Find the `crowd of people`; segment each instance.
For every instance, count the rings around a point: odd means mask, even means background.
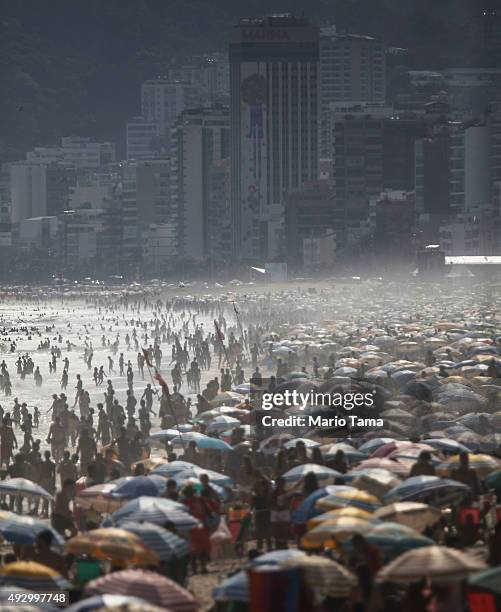
[[[375,295],[353,297],[353,313],[327,291],[315,297],[301,289],[263,296],[179,297],[146,296],[131,293],[79,296],[67,300],[66,315],[83,307],[95,314],[93,322],[63,319],[50,325],[4,328],[5,345],[10,347],[10,360],[0,363],[0,387],[6,397],[0,410],[0,467],[3,479],[26,479],[40,486],[49,495],[38,497],[18,491],[2,494],[2,509],[41,518],[66,540],[98,528],[110,513],[78,503],[83,491],[99,486],[154,474],[156,465],[186,462],[198,468],[196,481],[166,476],[158,497],[183,504],[199,525],[183,534],[167,519],[161,527],[189,539],[191,554],[176,565],[155,569],[186,586],[189,575],[207,572],[216,533],[231,522],[232,511],[241,513],[231,537],[242,564],[251,563],[266,551],[302,548],[309,521],[298,519],[297,511],[329,485],[342,488],[352,482],[351,473],[363,458],[363,443],[378,436],[384,442],[406,440],[420,450],[400,464],[408,478],[436,476],[438,464],[448,457],[439,449],[419,449],[443,425],[437,426],[437,390],[446,378],[458,378],[457,365],[472,359],[472,345],[464,343],[464,350],[440,344],[432,345],[418,332],[426,315],[431,321],[425,325],[437,335],[447,303],[433,313],[433,300],[425,300],[425,314],[418,303],[398,327],[395,312],[384,322],[380,312],[366,313]],[[374,405],[360,410],[375,417],[410,405],[413,419],[397,413],[386,415],[385,431],[373,433],[350,427],[284,433],[263,428],[259,396],[307,385],[303,389],[368,390],[374,394]],[[496,512],[496,498],[481,472],[470,465],[471,446],[457,443],[458,462],[447,477],[465,486],[466,494],[440,507],[443,515],[423,533],[437,543],[463,550],[478,546],[491,566],[501,565],[501,523]],[[322,544],[313,550],[343,563],[360,580],[356,595],[343,601],[344,608],[326,598],[323,609],[389,610],[405,601],[411,610],[425,610],[444,595],[423,582],[419,588],[383,593],[374,587],[376,577],[388,558],[360,532],[354,532],[349,550]],[[485,366],[475,374],[488,381],[475,429],[477,446],[492,434],[489,456],[499,459],[501,444],[489,418],[497,412],[498,350],[494,314],[484,311],[482,332],[472,338],[488,337]],[[19,559],[37,560],[67,577],[75,577],[75,555],[57,552],[51,530],[44,530],[30,546],[15,545],[4,557],[4,565]],[[331,320],[320,345],[312,328],[324,319]],[[202,437],[225,442],[229,450],[197,443]],[[318,466],[319,474],[313,468],[292,481],[288,475],[301,466]],[[33,298],[32,306],[42,310],[52,304],[50,299]],[[223,428],[212,424],[212,418],[233,415]],[[318,410],[342,414],[325,406],[308,406],[311,414]],[[50,402],[42,396],[46,387],[56,387]],[[403,383],[395,373],[404,371],[414,374]],[[404,368],[384,367],[401,359]],[[321,469],[331,470],[332,477],[326,481]],[[320,311],[331,300],[329,316]],[[32,342],[32,351],[17,348]],[[462,510],[473,508],[478,513],[466,515]],[[212,474],[225,476],[224,486]],[[442,600],[442,610],[454,610]],[[328,446],[342,443],[333,453]],[[407,383],[417,385],[412,395]]]

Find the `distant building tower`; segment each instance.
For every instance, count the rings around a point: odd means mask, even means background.
[[[241,19],[233,31],[230,48],[231,184],[231,193],[234,235],[234,250],[237,257],[248,260],[260,260],[277,257],[281,248],[284,226],[284,204],[288,191],[300,188],[304,182],[318,179],[318,125],[319,103],[318,97],[319,43],[319,30],[305,19],[285,14],[253,19]]]
[[[384,102],[386,93],[386,79],[385,48],[382,42],[370,36],[337,33],[335,26],[329,26],[321,29],[320,42],[320,98],[321,104],[320,145],[320,154],[322,158],[330,158],[332,154],[332,144],[330,118],[331,118],[330,107],[331,103],[346,102],[354,103],[371,102]]]
[[[209,257],[217,249],[216,244],[223,232],[228,231],[230,224],[230,215],[225,205],[228,199],[223,185],[222,191],[216,183],[216,174],[221,162],[229,158],[229,114],[227,106],[186,111],[181,115],[173,132],[172,139],[173,207],[177,209],[178,235],[180,253],[181,257],[192,259]],[[213,196],[217,188],[217,199]],[[224,173],[220,180],[224,182]]]

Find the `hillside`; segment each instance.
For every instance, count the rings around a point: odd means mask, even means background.
[[[318,23],[336,23],[340,29],[382,36],[390,44],[409,48],[412,64],[422,67],[465,62],[472,56],[464,39],[470,23],[475,0],[442,0],[438,3],[427,0],[313,0],[303,4],[297,0],[275,0],[271,8],[268,0],[253,0],[251,12],[248,3],[240,0],[51,0],[47,3],[36,0],[0,0],[0,161],[18,159],[35,144],[51,144],[64,134],[87,135],[102,139],[122,140],[125,120],[138,111],[139,85],[142,80],[162,73],[169,65],[194,53],[224,50],[230,29],[240,16],[292,11],[305,14]]]

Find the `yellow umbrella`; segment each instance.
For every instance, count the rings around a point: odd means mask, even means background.
[[[382,505],[378,498],[362,490],[358,490],[354,491],[342,491],[336,494],[326,496],[320,499],[316,503],[316,507],[320,509],[330,510],[347,506],[353,506],[367,511],[372,512]]]
[[[145,545],[139,536],[123,529],[115,528],[101,528],[78,535],[70,539],[66,544],[67,551],[74,554],[86,554],[99,559],[106,560],[110,560],[116,563],[139,565],[155,565],[159,563],[159,558],[157,554]]]
[[[0,569],[0,584],[7,584],[11,586],[37,591],[48,591],[67,590],[70,586],[67,580],[51,567],[32,561],[18,561],[4,565]]]
[[[315,527],[304,535],[301,540],[301,545],[306,548],[316,548],[332,544],[335,541],[341,541],[349,538],[358,533],[362,534],[368,531],[373,526],[372,522],[366,519],[351,517],[339,517],[339,518],[323,522]]]
[[[479,476],[483,477],[492,472],[500,468],[500,461],[490,455],[482,454],[475,454],[469,453],[469,467],[475,471],[476,471]],[[449,475],[460,466],[460,455],[453,455],[438,466],[437,471],[439,475],[445,476]]]
[[[307,523],[307,529],[309,530],[326,521],[329,521],[343,517],[347,517],[363,519],[369,520],[373,517],[372,513],[355,507],[348,506],[341,508],[329,511],[310,519]]]

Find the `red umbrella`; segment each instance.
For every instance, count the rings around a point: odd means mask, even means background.
[[[85,588],[85,595],[108,594],[123,595],[140,598],[154,605],[169,609],[173,612],[197,612],[199,606],[193,595],[173,581],[159,574],[149,571],[134,569],[130,569],[107,574],[88,583]]]

